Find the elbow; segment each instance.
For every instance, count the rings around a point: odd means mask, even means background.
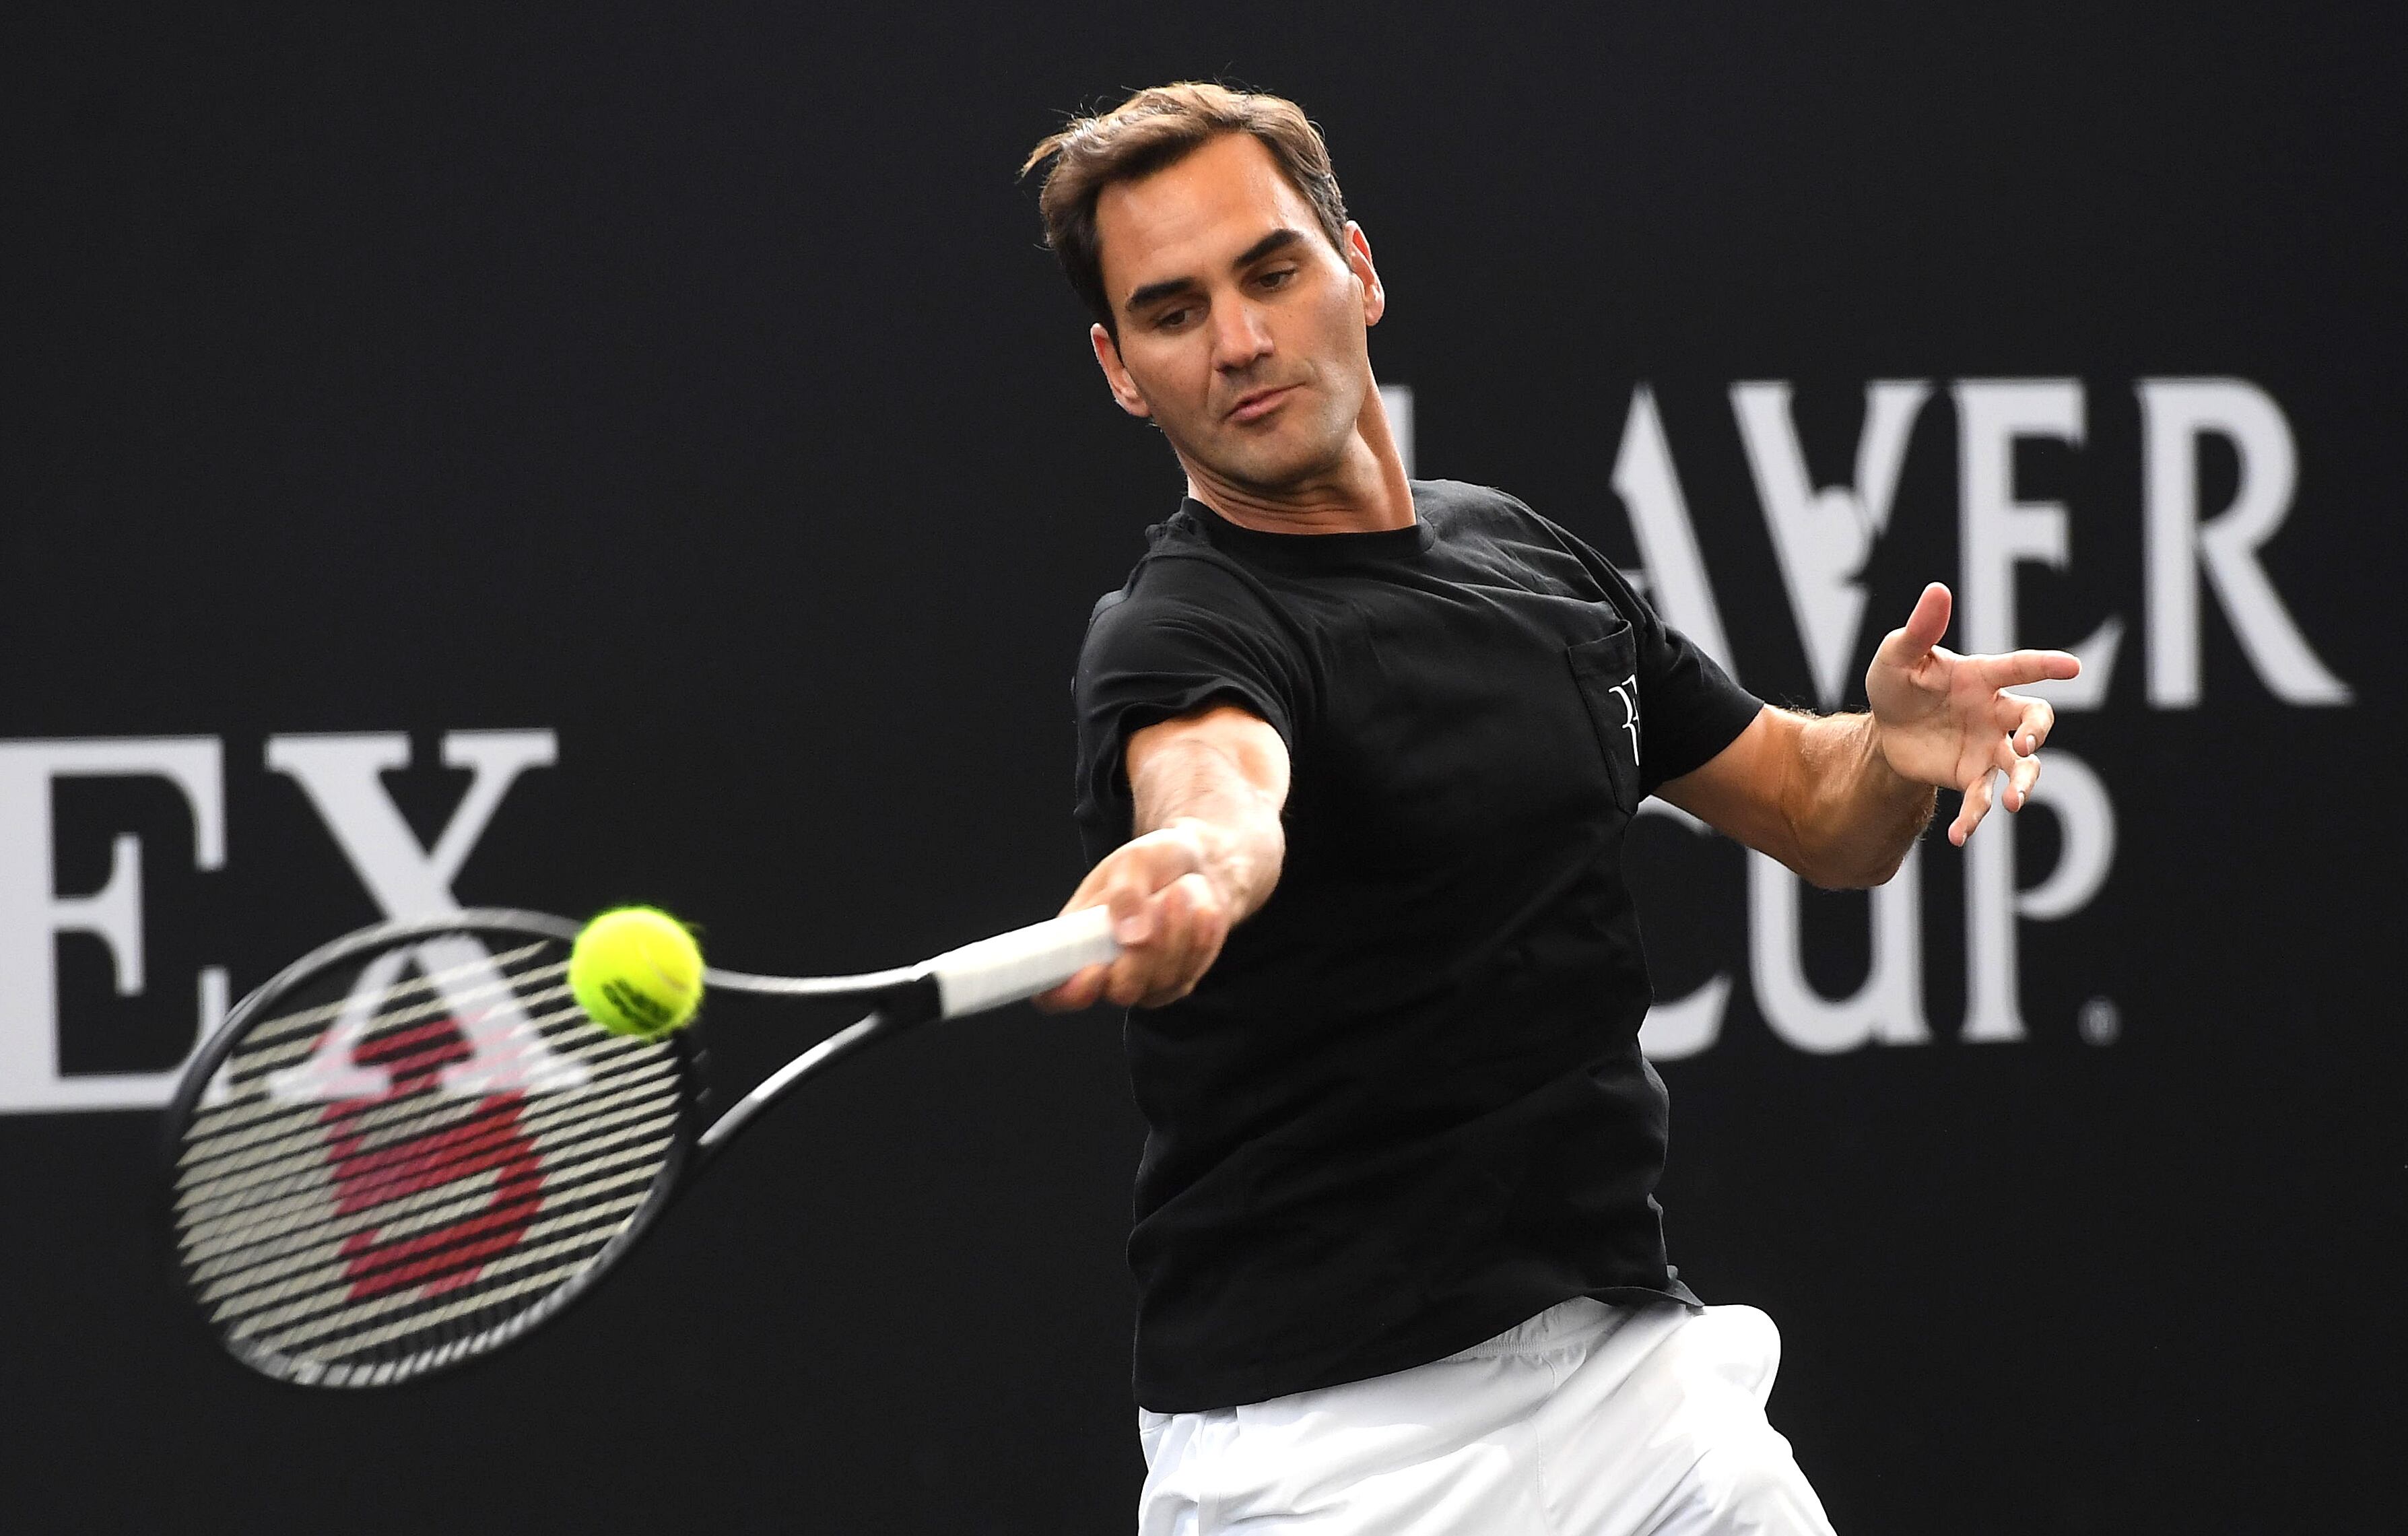
[[[1888,874],[1869,874],[1842,861],[1802,858],[1789,863],[1789,868],[1809,884],[1821,891],[1833,892],[1870,888],[1885,881]]]
[[[1878,814],[1794,814],[1786,820],[1796,857],[1783,860],[1811,883],[1827,890],[1867,889],[1884,884],[1896,876],[1928,825],[1936,808],[1936,797],[1928,788],[1909,802],[1883,808]]]
[[[1830,891],[1868,889],[1885,884],[1899,871],[1915,840],[1911,838],[1903,840],[1843,840],[1812,848],[1801,846],[1795,857],[1784,860],[1794,871],[1816,888]]]
[[[1907,849],[1903,846],[1884,857],[1876,859],[1832,860],[1821,866],[1818,870],[1806,876],[1811,883],[1826,890],[1848,890],[1868,889],[1885,884],[1896,875],[1903,864]]]
[[[1800,878],[1818,889],[1832,891],[1861,889],[1884,883],[1903,862],[1904,849],[1869,848],[1863,839],[1836,835],[1808,818],[1793,815],[1784,818],[1780,846],[1764,849]]]

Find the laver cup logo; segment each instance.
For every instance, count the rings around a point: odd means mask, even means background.
[[[2291,514],[2299,461],[2289,421],[2271,395],[2245,380],[2143,379],[2130,385],[2141,425],[2138,461],[2113,465],[2142,531],[2143,570],[2133,599],[2064,636],[2022,633],[2016,618],[2018,576],[2033,565],[2064,571],[2073,560],[2070,510],[2018,482],[2018,451],[2037,443],[2083,452],[2091,403],[2081,380],[1874,380],[1866,385],[1850,480],[1819,484],[1809,470],[1788,381],[1745,381],[1727,387],[1729,413],[1819,707],[1839,709],[1882,632],[1903,616],[1869,614],[1863,576],[1877,541],[1892,533],[1918,422],[1944,392],[1955,414],[1956,615],[1947,643],[1965,652],[2002,652],[2031,644],[2073,650],[2084,661],[2080,679],[2033,688],[2065,714],[2101,710],[2131,651],[2141,651],[2146,709],[2189,711],[2203,704],[2202,636],[2218,620],[2237,641],[2254,678],[2219,680],[2224,689],[2256,686],[2284,706],[2347,706],[2352,693],[2316,653],[2259,557]],[[1801,931],[1801,882],[1770,858],[1748,855],[1745,953],[1685,996],[1659,999],[1642,1038],[1651,1054],[1667,1059],[1703,1051],[1718,1039],[1742,966],[1768,1027],[1789,1045],[1817,1054],[1933,1040],[1923,983],[1932,943],[1923,922],[1923,855],[1918,848],[1892,882],[1869,896],[1869,971],[1855,991],[1830,996],[1808,979]],[[2023,924],[2069,921],[2087,907],[2115,869],[2118,815],[2105,773],[2052,741],[2032,805],[2055,824],[2055,860],[2028,885],[2017,865],[2029,817],[1991,816],[1963,854],[1965,1009],[1956,1033],[1966,1041],[2028,1039],[2018,955]],[[1752,670],[1727,639],[1715,573],[1694,526],[1671,434],[1653,390],[1642,383],[1631,395],[1612,476],[1640,551],[1643,580],[1659,611],[1745,682]],[[2118,1027],[2114,1000],[2100,996],[2081,1008],[2082,1038],[2103,1044]],[[2201,458],[2229,454],[2233,488],[2220,506],[2206,505]],[[1653,800],[1644,809],[1696,828],[1680,811]],[[1684,449],[1694,465],[1729,438]]]

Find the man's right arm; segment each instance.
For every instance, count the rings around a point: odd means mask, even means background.
[[[1125,760],[1134,805],[1133,838],[1093,868],[1063,910],[1109,905],[1123,954],[1110,965],[1091,967],[1035,1001],[1049,1012],[1074,1011],[1105,999],[1123,1005],[1156,1007],[1188,995],[1217,956],[1230,928],[1261,907],[1278,880],[1285,850],[1281,817],[1289,784],[1289,754],[1278,732],[1257,716],[1237,706],[1220,705],[1147,726],[1130,735]]]

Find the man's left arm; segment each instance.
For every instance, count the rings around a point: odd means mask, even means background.
[[[1656,793],[1745,844],[1777,859],[1815,884],[1832,888],[1877,885],[1893,875],[1933,812],[1938,786],[1958,789],[1964,799],[1948,835],[1961,846],[2000,795],[2011,812],[2026,805],[2041,768],[2037,754],[2053,725],[2054,711],[2045,701],[2009,691],[2015,687],[2077,675],[2079,661],[2066,653],[2027,650],[2001,655],[1959,655],[1938,645],[1952,612],[1947,587],[1928,585],[1904,626],[1886,636],[1867,671],[1868,714],[1813,717],[1767,706],[1727,748],[1698,768],[1663,784]]]

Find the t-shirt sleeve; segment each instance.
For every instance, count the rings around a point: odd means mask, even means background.
[[[1662,783],[1698,768],[1730,744],[1762,710],[1764,703],[1735,682],[1726,670],[1684,634],[1663,622],[1653,608],[1611,562],[1570,533],[1548,524],[1558,538],[1597,578],[1613,607],[1633,625],[1639,681],[1641,739],[1648,744],[1641,762],[1641,793],[1653,794]]]
[[[1128,837],[1132,810],[1125,766],[1128,738],[1145,726],[1224,701],[1244,709],[1268,723],[1294,752],[1304,690],[1295,642],[1268,610],[1266,601],[1234,575],[1207,561],[1182,559],[1150,563],[1131,588],[1099,602],[1082,646],[1073,688],[1079,753],[1078,815],[1092,857]]]

